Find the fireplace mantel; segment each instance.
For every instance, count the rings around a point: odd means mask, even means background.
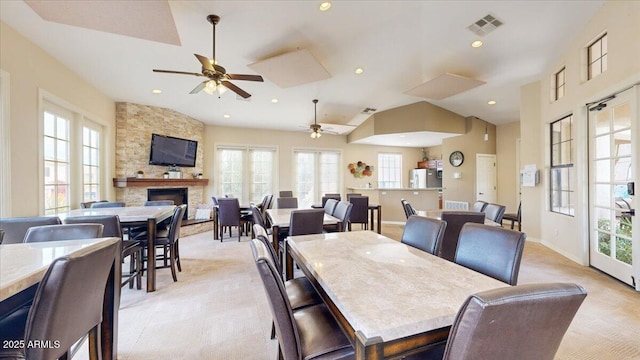
[[[134,187],[164,186],[204,186],[208,185],[209,179],[175,179],[153,178],[143,178],[130,177],[126,178],[113,178],[113,186],[117,188]]]

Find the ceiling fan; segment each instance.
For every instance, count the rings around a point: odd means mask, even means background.
[[[314,123],[310,125],[309,129],[311,130],[310,138],[315,139],[321,137],[321,132],[323,131],[321,127],[321,125],[317,124],[317,105],[318,101],[319,100],[315,99],[313,100],[314,106]]]
[[[202,65],[201,73],[166,70],[153,69],[154,72],[191,75],[208,78],[193,89],[189,94],[196,94],[203,90],[212,95],[217,88],[221,95],[222,87],[223,87],[231,90],[245,99],[252,96],[228,80],[239,80],[264,82],[263,78],[259,75],[231,74],[226,73],[226,69],[216,64],[215,43],[215,28],[221,18],[216,15],[208,15],[207,20],[213,25],[213,55],[211,60],[202,55],[194,54],[195,56]]]

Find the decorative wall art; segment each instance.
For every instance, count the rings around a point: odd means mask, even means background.
[[[351,174],[356,178],[361,178],[364,176],[371,176],[374,170],[374,167],[367,164],[361,161],[356,162],[358,163],[351,163],[347,166]]]

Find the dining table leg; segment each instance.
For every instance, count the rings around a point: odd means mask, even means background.
[[[381,211],[381,206],[380,204],[377,208],[377,233],[380,234],[381,234],[381,218],[382,220]]]
[[[155,246],[156,228],[156,218],[149,218],[147,221],[147,267],[147,292],[151,292],[155,291],[156,283],[156,270],[155,266],[156,252]]]
[[[117,360],[118,328],[118,313],[120,305],[121,288],[120,284],[121,274],[121,243],[116,252],[113,264],[106,284],[103,302],[103,307],[101,327],[101,336],[100,336],[102,356],[100,357],[104,360]]]
[[[293,279],[293,264],[294,262],[287,244],[285,239],[285,280],[289,280]]]

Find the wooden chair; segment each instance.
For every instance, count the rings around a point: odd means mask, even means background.
[[[505,213],[502,218],[502,221],[511,221],[511,224],[510,229],[514,230],[514,223],[517,222],[518,224],[518,231],[521,231],[521,203],[519,203],[517,213]]]

